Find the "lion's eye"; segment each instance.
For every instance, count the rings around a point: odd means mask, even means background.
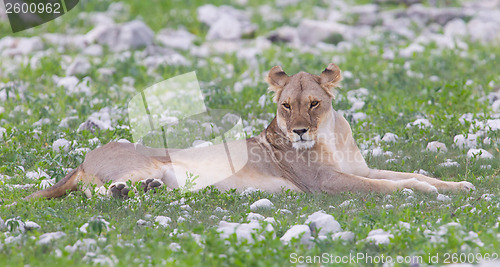
[[[313,101],[310,103],[310,107],[312,108],[315,107],[319,105],[319,101]]]
[[[290,109],[290,105],[287,103],[283,103],[282,106],[286,109]]]

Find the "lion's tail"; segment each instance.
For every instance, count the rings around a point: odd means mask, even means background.
[[[61,180],[54,185],[50,187],[43,190],[38,191],[24,198],[24,200],[34,199],[41,198],[54,198],[59,197],[65,195],[68,190],[73,191],[77,190],[78,177],[80,172],[82,172],[81,165],[70,172]]]

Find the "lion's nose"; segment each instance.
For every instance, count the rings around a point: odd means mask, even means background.
[[[309,130],[305,128],[301,128],[303,129],[294,129],[293,132],[295,133],[301,137],[303,137],[301,136]]]

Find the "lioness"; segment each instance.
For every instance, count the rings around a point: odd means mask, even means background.
[[[199,175],[198,184],[201,187],[213,184],[220,190],[235,188],[240,191],[250,187],[270,192],[280,192],[283,188],[304,192],[325,192],[331,194],[348,191],[357,192],[389,192],[400,189],[409,188],[426,192],[436,192],[440,190],[454,191],[475,189],[470,182],[448,182],[418,174],[372,169],[368,167],[353,138],[350,127],[346,119],[332,108],[333,90],[342,79],[340,69],[334,64],[330,64],[319,76],[303,72],[288,76],[279,65],[271,69],[266,80],[277,104],[277,114],[268,127],[259,135],[255,137],[231,143],[232,147],[245,147],[246,149],[233,149],[231,157],[233,165],[241,164],[242,168],[232,173],[227,171],[227,149],[223,144],[207,147],[178,150],[150,148],[135,144],[112,142],[88,153],[84,162],[52,187],[31,194],[27,199],[44,197],[49,198],[60,197],[68,191],[83,190],[88,197],[92,195],[91,187],[100,189],[109,195],[125,197],[130,189],[126,187],[125,181],[142,182],[145,190],[151,189],[163,184],[170,188],[177,188],[185,177],[175,177],[182,173]],[[175,153],[175,161],[170,157]],[[103,190],[105,184],[109,185]]]

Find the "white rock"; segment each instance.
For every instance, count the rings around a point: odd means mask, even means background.
[[[60,79],[57,81],[57,85],[58,87],[62,86],[69,90],[73,90],[77,85],[79,83],[79,79],[77,77],[73,76],[68,76],[70,77],[64,77]]]
[[[461,19],[455,19],[450,21],[445,25],[444,30],[444,35],[448,36],[453,38],[460,37],[467,35],[467,30],[465,22]]]
[[[450,159],[446,159],[446,161],[442,163],[439,164],[439,166],[444,167],[459,167],[460,165],[459,163],[454,161]]]
[[[301,235],[300,243],[304,244],[308,244],[312,241],[310,241],[311,237],[311,232],[309,226],[305,225],[293,225],[280,239],[284,244],[288,244],[292,239],[297,239]]]
[[[192,44],[196,37],[188,31],[181,29],[179,30],[165,29],[158,32],[157,38],[160,42],[166,46],[171,47],[176,49],[187,50],[192,46]]]
[[[261,96],[258,101],[259,104],[263,109],[266,103],[266,96],[265,94]]]
[[[251,234],[261,229],[260,223],[257,221],[252,221],[249,223],[241,223],[243,224],[236,223],[232,223],[224,221],[220,221],[217,231],[220,233],[221,238],[227,239],[231,234],[236,234],[237,239],[241,241],[241,240],[245,239],[249,241],[247,242],[253,243],[254,239]],[[269,223],[264,230],[269,231],[274,231],[273,227]],[[264,238],[261,234],[255,237],[257,240],[261,240]]]
[[[39,187],[41,189],[45,189],[49,187],[50,187],[55,184],[56,180],[57,179],[53,178],[51,179],[45,179],[40,182]]]
[[[0,217],[0,231],[3,231],[6,227],[4,220]]]
[[[89,73],[91,66],[91,65],[87,59],[82,57],[76,57],[74,61],[70,64],[66,70],[66,74],[67,76],[78,75],[84,75]]]
[[[387,232],[382,229],[377,229],[369,232],[368,236],[366,239],[366,241],[375,243],[377,245],[381,244],[385,245],[390,243],[390,238],[391,238],[395,237],[391,234]]]
[[[485,43],[490,42],[497,41],[499,40],[500,26],[498,22],[491,20],[485,20],[481,18],[474,18],[467,23],[467,29],[470,35],[472,41],[480,41]]]
[[[140,219],[135,223],[139,226],[150,226],[151,224],[151,223],[145,220],[141,219]]]
[[[302,43],[308,45],[312,45],[317,43],[327,38],[333,34],[341,34],[342,36],[346,35],[350,28],[349,26],[342,24],[334,22],[314,20],[308,19],[302,19],[297,29],[299,38]]]
[[[274,225],[275,223],[276,225],[276,220],[272,217],[268,217],[264,219],[264,221]]]
[[[1,127],[0,128],[0,140],[3,140],[4,139],[4,135],[6,135],[7,130],[5,128]]]
[[[170,218],[166,216],[156,216],[155,219],[155,221],[159,226],[164,227],[168,227],[170,222],[172,221],[171,218]]]
[[[266,218],[262,215],[257,213],[254,213],[250,212],[247,216],[247,220],[250,221],[256,221],[263,220]]]
[[[428,119],[416,119],[411,125],[407,125],[407,127],[412,126],[416,126],[420,128],[428,128],[432,127],[432,125],[429,121]]]
[[[66,251],[70,253],[73,253],[79,250],[86,251],[93,250],[97,248],[97,243],[95,239],[85,238],[81,240],[77,240],[74,245],[68,245],[63,249]]]
[[[477,140],[478,136],[475,134],[469,134],[468,133],[467,138],[463,135],[461,134],[454,136],[454,145],[459,148],[475,148],[477,145]]]
[[[341,232],[335,233],[332,235],[332,239],[341,239],[347,241],[351,241],[353,240],[355,236],[353,232],[349,231],[344,231],[346,232]]]
[[[487,151],[483,149],[472,149],[472,148],[468,150],[467,155],[468,158],[472,158],[475,157],[485,159],[489,159],[493,158],[493,155]]]
[[[60,151],[68,152],[71,144],[69,141],[63,138],[60,138],[53,142],[52,148],[54,152],[62,152]]]
[[[300,40],[299,36],[298,31],[296,28],[288,26],[283,26],[271,32],[268,38],[273,42],[284,42],[289,43],[293,45],[299,45],[301,41]]]
[[[218,8],[213,5],[209,4],[198,7],[197,12],[198,19],[199,21],[208,25],[211,25],[217,21],[219,17]]]
[[[399,138],[398,136],[392,133],[385,133],[382,139],[381,140],[388,143],[392,143],[396,142]]]
[[[433,152],[446,152],[448,151],[446,145],[443,143],[436,141],[432,141],[427,144],[426,150]]]
[[[347,208],[351,206],[352,205],[353,205],[354,200],[350,199],[348,200],[346,200],[340,204],[339,203],[339,207],[343,208]]]
[[[399,51],[399,55],[406,58],[410,58],[411,57],[415,54],[419,54],[423,52],[425,50],[423,46],[417,43],[412,43],[407,47]]]
[[[43,170],[39,168],[38,169],[37,171],[30,171],[26,172],[26,178],[33,180],[39,180],[41,178],[50,178],[50,176]]]
[[[231,16],[224,15],[216,21],[210,28],[205,39],[210,40],[216,40],[220,39],[225,40],[236,40],[241,38],[242,32],[241,25],[238,20]]]
[[[67,235],[63,232],[57,231],[59,232],[56,232],[46,233],[40,236],[38,242],[37,240],[37,244],[42,244],[42,245],[50,243],[51,241],[59,239]]]
[[[170,249],[175,252],[180,251],[180,250],[182,247],[181,248],[180,244],[173,242],[169,245],[169,249]]]
[[[94,44],[87,47],[82,51],[84,55],[99,57],[103,55],[103,50],[102,46],[97,44]]]
[[[12,219],[7,219],[5,222],[6,227],[9,232],[18,233],[24,233],[26,229],[25,228],[25,223],[21,220],[17,218],[10,218]]]
[[[274,207],[273,203],[268,199],[261,199],[257,201],[250,205],[250,210],[252,211],[256,211],[259,209],[273,209]]]
[[[355,101],[352,105],[351,109],[350,110],[354,111],[362,109],[364,107],[365,103],[364,101]]]
[[[376,147],[372,149],[372,156],[377,157],[383,155],[384,152],[382,148],[378,147]]]
[[[395,56],[395,54],[391,49],[385,48],[384,47],[384,51],[382,55],[382,58],[386,60],[394,60]]]
[[[30,221],[26,221],[24,226],[26,230],[31,230],[38,229],[42,228],[37,223]]]
[[[152,43],[154,38],[154,32],[145,24],[142,21],[134,20],[121,25],[105,24],[100,25],[87,33],[85,37],[87,42],[91,43],[96,42],[102,45],[107,45],[112,51],[116,52],[144,47]]]
[[[13,48],[10,49],[10,53],[14,55],[18,54],[27,55],[33,52],[38,50],[42,50],[44,47],[43,41],[40,37],[36,36],[37,37],[25,38],[17,38],[14,44]]]
[[[94,216],[89,219],[89,222],[83,224],[79,229],[82,233],[88,233],[87,229],[90,224],[88,223],[98,223],[104,226],[105,230],[108,231],[114,228],[115,227],[111,227],[109,222],[108,222],[100,216]]]
[[[437,198],[436,198],[438,201],[447,202],[451,200],[452,199],[448,196],[442,194],[438,194]]]
[[[322,211],[318,211],[310,215],[305,222],[305,224],[309,224],[312,232],[317,231],[319,230],[318,235],[325,235],[329,233],[334,233],[342,231],[342,229],[339,223],[335,220],[333,216]]]

